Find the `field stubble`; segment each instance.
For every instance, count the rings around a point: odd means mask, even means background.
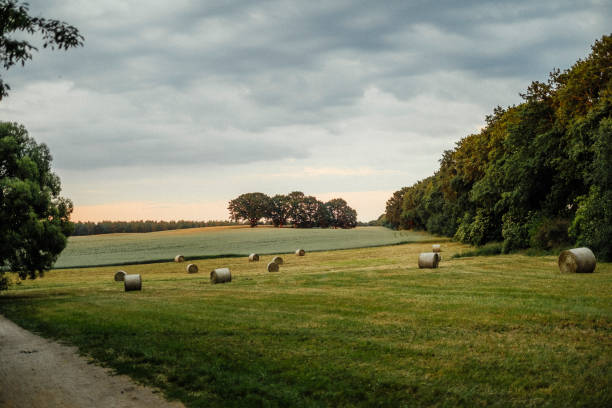
[[[168,397],[180,399],[190,406],[611,406],[612,327],[612,265],[600,264],[593,275],[559,275],[555,257],[530,257],[519,255],[450,259],[450,255],[467,248],[457,243],[443,243],[443,259],[438,270],[419,270],[416,266],[418,253],[431,249],[431,244],[419,243],[385,247],[309,253],[305,257],[287,256],[279,274],[264,271],[269,255],[264,255],[260,262],[248,262],[246,258],[199,259],[200,274],[187,275],[181,265],[172,262],[124,267],[127,272],[143,275],[143,292],[127,293],[111,278],[116,269],[110,267],[52,271],[43,279],[25,282],[0,297],[0,311],[25,327],[69,342],[115,370],[162,389]],[[208,272],[217,267],[230,267],[233,282],[210,286]]]

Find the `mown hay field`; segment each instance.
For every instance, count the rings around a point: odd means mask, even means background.
[[[277,228],[261,226],[255,228],[231,226],[227,227],[212,227],[145,233],[123,234],[111,234],[70,237],[66,248],[54,266],[58,268],[113,265],[166,261],[173,259],[178,253],[189,259],[199,257],[213,257],[239,255],[248,255],[254,252],[262,254],[279,253],[292,253],[298,248],[303,248],[307,251],[354,248],[431,240],[431,235],[410,231],[395,231],[381,227],[360,227],[352,229],[309,229]]]
[[[125,272],[142,274],[144,288],[139,292],[123,292],[123,283],[113,281],[114,267],[52,270],[42,279],[22,282],[0,296],[0,312],[28,329],[77,345],[81,352],[146,384],[159,387],[168,398],[180,399],[190,407],[294,406],[299,407],[334,406],[493,406],[612,407],[612,264],[599,264],[594,274],[559,274],[556,257],[512,255],[450,259],[451,254],[467,249],[458,243],[444,243],[439,269],[417,269],[418,254],[432,249],[428,242],[393,246],[309,253],[302,257],[287,255],[279,273],[267,273],[264,268],[273,255],[263,256],[260,262],[248,262],[247,257],[196,260],[200,273],[187,275],[183,265],[175,262],[124,266]],[[232,270],[232,283],[210,285],[208,271],[225,266]]]

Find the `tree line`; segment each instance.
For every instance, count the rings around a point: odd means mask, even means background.
[[[141,233],[181,229],[204,227],[218,226],[235,225],[235,222],[219,220],[203,221],[188,221],[184,220],[174,221],[165,221],[139,220],[137,221],[112,221],[90,222],[78,222],[74,223],[74,231],[71,235],[87,235],[117,233]]]
[[[497,107],[486,119],[486,125],[480,132],[461,139],[454,149],[443,152],[438,170],[433,175],[395,192],[387,202],[383,219],[384,225],[398,229],[418,229],[453,237],[462,242],[479,245],[494,241],[502,243],[501,250],[506,252],[529,247],[548,249],[571,245],[591,247],[602,261],[612,259],[612,35],[605,35],[592,45],[590,55],[565,71],[553,70],[546,82],[532,81],[519,105],[506,108]]]
[[[259,192],[243,194],[229,202],[228,208],[231,220],[240,221],[246,221],[253,227],[257,226],[263,218],[276,227],[281,227],[285,225],[292,225],[298,228],[310,228],[314,227],[327,228],[354,228],[357,224],[357,212],[349,206],[346,201],[341,198],[336,198],[324,203],[312,196],[306,196],[303,192],[295,191],[285,195],[279,194],[271,197]]]

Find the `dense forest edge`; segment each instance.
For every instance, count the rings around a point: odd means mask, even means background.
[[[469,135],[457,142],[456,147],[443,153],[439,168],[433,175],[395,192],[386,204],[386,210],[381,219],[383,225],[396,229],[414,229],[451,237],[462,242],[479,246],[499,241],[500,251],[505,253],[526,248],[547,250],[570,246],[586,246],[592,249],[599,260],[612,262],[612,35],[605,35],[592,45],[589,56],[563,71],[554,69],[546,82],[533,81],[522,96],[524,103],[506,108],[496,107],[491,115],[486,117],[486,126],[478,133]]]

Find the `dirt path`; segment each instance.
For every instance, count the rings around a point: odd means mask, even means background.
[[[184,407],[180,402],[169,403],[159,394],[153,393],[151,389],[138,385],[126,376],[113,376],[107,369],[91,364],[87,360],[76,353],[76,348],[64,346],[44,339],[27,331],[0,315],[0,408],[79,408],[83,407],[118,408],[131,408]]]

